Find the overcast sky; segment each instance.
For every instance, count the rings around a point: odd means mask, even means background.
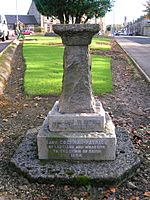
[[[5,14],[16,14],[16,10],[18,10],[18,14],[27,14],[29,8],[31,4],[32,0],[0,0],[0,13]]]
[[[142,11],[144,8],[143,4],[147,1],[145,0],[115,0],[115,6],[112,12],[108,13],[106,16],[106,24],[112,24],[114,21],[116,25],[118,23],[123,23],[125,15],[127,17],[127,21],[132,21],[144,14]],[[29,8],[31,4],[32,0],[0,0],[0,13],[3,14],[16,14],[17,11],[18,13],[19,14],[27,14]],[[17,2],[17,7],[16,5]]]
[[[124,22],[124,18],[127,17],[127,21],[130,22],[134,20],[135,20],[141,16],[145,14],[143,11],[145,8],[143,4],[145,4],[147,0],[115,0],[114,7],[113,9],[112,7],[112,12],[106,14],[106,24],[113,24],[114,21],[114,24],[122,24]]]

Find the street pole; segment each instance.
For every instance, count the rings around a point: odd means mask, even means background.
[[[18,7],[17,0],[16,1],[16,28],[19,29],[18,24],[18,20],[19,22],[18,17]]]
[[[114,36],[115,30],[115,6],[114,8],[115,4],[114,6],[115,3],[113,1],[113,11],[112,12],[113,18],[112,31],[112,36]]]

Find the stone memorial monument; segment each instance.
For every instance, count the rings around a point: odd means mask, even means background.
[[[87,160],[114,160],[116,152],[116,138],[114,126],[108,114],[104,110],[100,101],[94,98],[91,86],[91,64],[89,61],[89,50],[88,46],[91,42],[92,38],[99,30],[99,24],[76,24],[72,25],[54,25],[53,28],[54,32],[61,36],[63,44],[65,45],[64,56],[64,62],[63,66],[64,70],[62,86],[62,92],[59,101],[57,101],[48,115],[37,137],[39,159],[52,159]]]
[[[119,184],[129,177],[133,176],[140,163],[139,157],[134,153],[134,149],[131,141],[125,130],[119,128],[115,128],[107,112],[105,112],[100,101],[93,97],[91,85],[91,64],[89,60],[89,55],[88,46],[91,42],[92,36],[99,31],[99,26],[95,24],[76,24],[72,25],[53,25],[54,32],[61,36],[63,44],[65,45],[64,56],[64,72],[63,77],[62,92],[59,100],[56,102],[44,121],[42,126],[31,129],[28,130],[26,135],[11,159],[11,163],[27,177],[31,180],[39,182],[50,183],[74,184],[83,185],[88,184],[99,186]]]

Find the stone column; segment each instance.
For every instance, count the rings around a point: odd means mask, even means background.
[[[62,86],[62,93],[60,97],[59,106],[59,113],[95,113],[95,103],[94,98],[92,94],[91,81],[91,72],[89,62],[89,55],[88,46],[91,42],[92,36],[99,31],[99,25],[95,24],[91,25],[91,24],[71,24],[67,25],[53,25],[54,32],[61,36],[63,44],[65,45],[64,56],[64,70]]]

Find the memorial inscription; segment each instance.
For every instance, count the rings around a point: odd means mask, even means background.
[[[59,102],[57,101],[54,106],[51,112],[49,112],[48,117],[49,129],[50,131],[59,132],[64,132],[68,131],[75,132],[82,131],[87,132],[92,131],[90,132],[100,131],[104,130],[105,124],[105,112],[102,106],[100,105],[99,108],[99,109],[95,110],[98,112],[94,113],[82,113],[66,114],[62,114],[58,112],[59,104]],[[97,101],[95,102],[101,104]],[[100,109],[100,111],[98,110]]]
[[[89,128],[93,130],[96,127],[94,126],[100,127],[100,121],[101,123],[100,119],[86,120],[70,120],[64,119],[64,121],[58,122],[57,121],[52,123],[52,129],[60,129],[67,130],[71,128],[72,129],[76,131],[77,130],[87,130]]]
[[[51,155],[51,157],[60,158],[64,159],[64,158],[68,159],[69,158],[73,158],[77,159],[79,158],[83,158],[87,155],[92,157],[96,155],[97,156],[103,153],[107,147],[107,140],[96,139],[79,138],[81,139],[76,138],[66,139],[58,138],[54,138],[56,139],[52,139],[48,140],[48,143],[49,155]]]

